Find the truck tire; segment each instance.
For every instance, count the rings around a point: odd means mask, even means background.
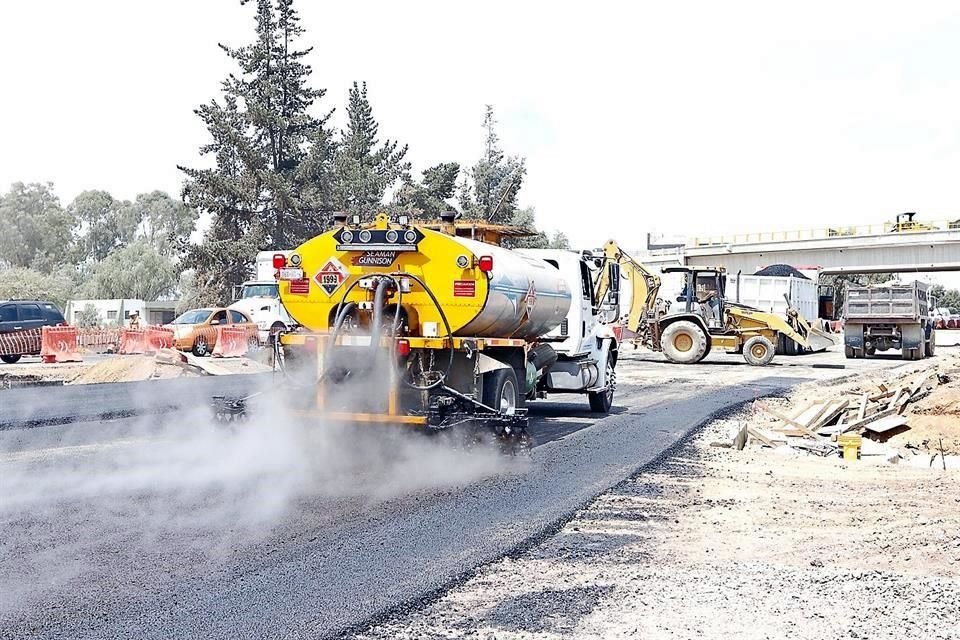
[[[606,378],[607,382],[606,391],[588,394],[589,403],[591,411],[595,413],[608,414],[612,406],[612,402],[616,387],[616,373],[614,364],[609,357],[606,364]]]
[[[5,363],[9,364],[13,364],[19,361],[23,357],[19,354],[3,354],[5,355],[0,355],[0,359]]]
[[[935,344],[936,335],[936,331],[934,328],[931,332],[929,339],[926,343],[925,353],[926,357],[934,357],[936,345]]]
[[[905,360],[922,360],[925,354],[925,332],[919,324],[907,324],[905,325],[900,325],[901,343],[901,357]]]
[[[512,368],[504,368],[492,371],[485,376],[483,387],[483,403],[488,406],[498,411],[503,411],[510,408],[519,408],[523,406],[523,399],[516,374]]]
[[[854,348],[849,346],[845,346],[844,349],[845,358],[849,359],[853,359],[857,358],[857,354]]]
[[[744,346],[743,355],[746,362],[753,366],[763,366],[768,364],[774,359],[775,353],[775,348],[773,343],[764,336],[755,336],[745,341]]]
[[[669,325],[663,332],[661,339],[661,348],[668,360],[675,363],[690,364],[698,362],[705,357],[708,346],[708,339],[702,328],[692,321],[678,321]]]

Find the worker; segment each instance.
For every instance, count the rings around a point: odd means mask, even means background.
[[[139,313],[140,312],[134,311],[131,315],[129,319],[129,329],[133,330],[137,330],[140,328]]]

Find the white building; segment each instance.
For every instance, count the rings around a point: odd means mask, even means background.
[[[161,325],[171,322],[175,316],[176,300],[149,302],[137,299],[82,299],[68,301],[65,308],[65,317],[68,323],[72,325],[78,324],[81,312],[90,305],[98,314],[98,324],[102,326],[127,326],[131,315],[135,312],[139,312],[141,325]]]

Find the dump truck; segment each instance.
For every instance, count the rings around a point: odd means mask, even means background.
[[[579,253],[559,250],[512,250],[499,245],[516,230],[480,222],[458,223],[449,215],[435,225],[412,224],[406,219],[379,214],[371,225],[339,217],[336,228],[311,239],[290,252],[273,256],[281,301],[300,329],[279,334],[274,359],[286,376],[280,390],[301,415],[319,421],[405,425],[433,434],[459,432],[470,440],[492,438],[512,452],[530,446],[525,404],[554,392],[585,395],[593,412],[609,413],[615,392],[618,342],[610,326],[616,315],[596,300],[589,267]],[[247,411],[247,399],[218,398],[214,403],[219,419],[233,420]]]
[[[228,308],[246,313],[258,326],[258,338],[261,344],[267,344],[270,337],[294,327],[295,323],[281,303],[273,261],[273,257],[278,253],[288,254],[290,252],[260,251],[256,257],[255,278],[244,282],[234,290],[233,301]]]
[[[816,332],[786,299],[786,311],[782,314],[770,313],[728,301],[725,292],[726,276],[723,267],[676,266],[663,268],[663,273],[682,277],[683,289],[675,300],[664,300],[658,296],[661,284],[659,276],[623,251],[615,241],[609,240],[603,249],[588,254],[598,265],[605,264],[609,267],[598,272],[596,297],[602,300],[608,295],[619,301],[619,294],[609,287],[618,277],[625,281],[630,302],[623,316],[622,334],[633,342],[655,351],[663,352],[669,361],[681,364],[691,364],[699,362],[708,356],[714,347],[733,353],[741,353],[748,364],[759,366],[769,364],[774,358],[778,341],[782,339],[795,342],[799,349],[807,349]]]
[[[845,291],[844,318],[844,348],[846,358],[858,358],[872,356],[879,352],[895,349],[901,350],[901,357],[906,360],[918,360],[935,355],[935,323],[931,316],[927,285],[917,280],[909,284],[893,284],[862,286],[847,286]]]

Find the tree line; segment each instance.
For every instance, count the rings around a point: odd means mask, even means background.
[[[536,229],[535,210],[518,206],[518,196],[526,176],[526,160],[501,149],[494,109],[488,105],[483,116],[483,152],[470,168],[448,160],[415,172],[407,158],[408,145],[381,136],[366,83],[356,81],[349,89],[343,130],[333,128],[334,108],[323,105],[327,90],[311,85],[312,69],[306,61],[312,49],[298,45],[306,34],[293,0],[241,0],[241,5],[255,5],[253,41],[241,47],[219,45],[237,69],[223,80],[218,95],[194,111],[208,130],[208,140],[198,149],[206,167],[178,166],[185,178],[180,201],[160,191],[139,195],[132,201],[118,200],[105,191],[84,191],[64,208],[49,183],[14,184],[0,200],[0,228],[11,231],[0,238],[0,297],[38,297],[61,303],[70,298],[181,298],[181,307],[226,303],[234,286],[249,278],[257,251],[292,248],[331,227],[335,211],[370,219],[377,210],[418,219],[433,219],[451,209],[466,217]],[[569,247],[565,235],[537,233],[518,242],[522,246]],[[209,222],[198,243],[189,242],[201,215]]]

